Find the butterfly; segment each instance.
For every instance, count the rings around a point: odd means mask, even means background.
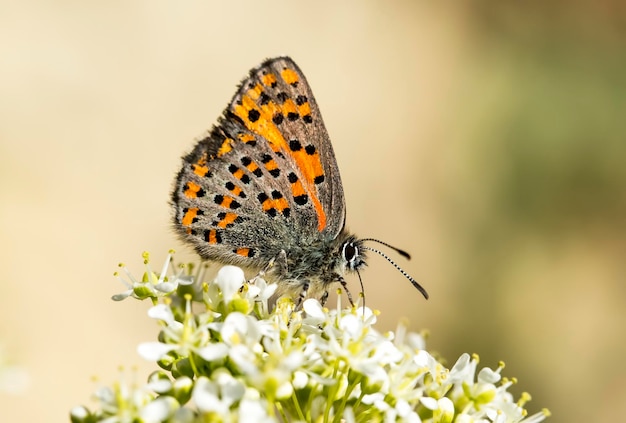
[[[344,193],[339,171],[331,143],[312,91],[299,67],[288,57],[277,57],[265,61],[251,70],[220,118],[206,136],[199,140],[191,152],[183,157],[183,165],[176,178],[171,200],[174,213],[174,227],[183,240],[193,246],[203,259],[239,266],[264,272],[278,284],[278,295],[289,294],[299,305],[305,297],[321,295],[322,303],[327,299],[329,286],[339,281],[353,304],[344,277],[346,273],[357,272],[366,265],[367,252],[375,252],[388,260],[428,299],[426,290],[384,253],[365,244],[373,241],[388,247],[409,258],[406,252],[374,239],[360,239],[345,228],[346,208]]]

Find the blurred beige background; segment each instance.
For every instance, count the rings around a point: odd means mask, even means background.
[[[11,359],[28,370],[33,382],[21,397],[0,393],[0,421],[65,422],[71,406],[90,403],[94,374],[107,386],[117,379],[118,366],[138,366],[136,379],[142,382],[153,368],[135,355],[136,344],[154,339],[158,329],[145,315],[148,303],[113,303],[109,297],[123,288],[111,275],[122,260],[139,275],[142,251],[151,250],[156,268],[173,247],[179,259],[194,257],[169,230],[168,196],[181,156],[216,119],[248,70],[267,57],[288,53],[298,62],[312,85],[333,141],[345,186],[350,228],[361,236],[376,237],[411,251],[413,261],[397,261],[426,287],[432,296],[427,302],[385,261],[374,256],[363,276],[369,305],[382,311],[381,330],[394,329],[399,318],[408,317],[414,330],[430,329],[429,346],[452,362],[463,352],[478,352],[484,365],[508,364],[503,374],[519,378],[515,392],[531,392],[530,412],[550,407],[553,422],[619,421],[626,412],[625,324],[626,178],[626,10],[621,2],[504,2],[368,2],[170,2],[54,2],[40,1],[0,3],[0,214],[1,258],[0,341]]]

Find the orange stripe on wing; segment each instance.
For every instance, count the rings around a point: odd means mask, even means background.
[[[192,164],[193,172],[197,175],[202,177],[206,176],[209,172],[209,168],[207,165],[207,157],[205,152],[197,161],[196,163]]]
[[[298,107],[299,114],[302,116],[309,115],[311,114],[311,110],[308,102],[309,101],[305,102],[299,106]]]
[[[244,143],[248,143],[256,140],[254,136],[250,134],[246,133],[242,133],[238,135],[239,139]]]
[[[249,248],[239,248],[233,251],[240,256],[247,257],[253,257],[255,254],[254,250]]]
[[[309,195],[314,206],[318,217],[318,229],[320,232],[326,227],[326,215],[317,195],[310,195],[314,192],[316,192],[315,183],[316,176],[323,174],[323,170],[318,152],[312,155],[310,155],[302,148],[298,150],[289,152],[295,160],[297,165],[301,170],[304,177],[304,185],[306,190]],[[294,188],[292,185],[292,191]]]
[[[183,226],[190,226],[195,221],[198,214],[199,210],[198,208],[189,208],[185,213],[183,217],[181,222]]]
[[[198,164],[192,164],[193,172],[197,175],[202,177],[206,176],[209,172],[209,170],[208,166],[202,166]]]
[[[294,102],[290,99],[285,102],[285,108],[282,109],[272,101],[260,107],[256,103],[250,95],[242,95],[240,104],[234,104],[233,109],[235,114],[242,119],[248,129],[266,139],[274,151],[282,150],[293,157],[304,178],[304,185],[318,216],[318,229],[320,233],[326,226],[326,215],[317,194],[317,190],[315,186],[315,178],[323,171],[320,160],[319,155],[310,156],[304,151],[292,151],[279,128],[271,119],[278,112],[285,114],[290,112],[298,114],[298,110]],[[298,82],[297,74],[288,68],[282,75],[287,83]]]
[[[249,95],[244,95],[241,100],[241,104],[234,105],[234,113],[243,120],[248,129],[263,137],[267,140],[274,151],[278,151],[282,147],[286,145],[285,139],[280,131],[271,120],[272,115],[269,112],[269,108],[264,106],[259,109],[253,99]]]
[[[210,243],[210,244],[214,244],[221,243],[221,238],[219,234],[216,229],[212,229],[204,236],[206,237],[206,241]]]
[[[185,185],[184,195],[189,198],[195,198],[204,196],[204,190],[202,190],[201,186],[191,181],[188,181]]]
[[[265,75],[264,75],[261,77],[262,81],[265,86],[271,86],[271,87],[277,82],[275,74],[269,73]]]
[[[299,80],[299,78],[297,74],[294,70],[287,68],[282,71],[281,74],[282,79],[288,84],[292,85],[296,84]]]
[[[217,153],[217,157],[221,157],[226,154],[232,150],[232,144],[234,140],[230,138],[225,138]]]
[[[220,222],[216,225],[221,228],[225,228],[229,225],[234,223],[238,216],[237,214],[233,213],[226,213],[223,219],[219,221]]]
[[[289,121],[293,121],[298,119],[300,117],[298,111],[297,107],[293,100],[289,99],[286,99],[282,107],[283,115],[285,115]]]
[[[289,206],[287,201],[284,197],[282,198],[273,200],[274,205],[278,211],[280,211],[281,212],[290,207]]]

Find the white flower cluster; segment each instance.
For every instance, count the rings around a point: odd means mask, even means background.
[[[28,372],[23,368],[10,362],[8,355],[3,345],[0,344],[0,395],[6,394],[21,395],[27,390],[30,384],[30,377]]]
[[[523,407],[529,396],[525,393],[517,403],[507,389],[514,382],[501,377],[502,364],[495,370],[484,368],[477,373],[478,358],[463,354],[449,371],[425,350],[423,338],[400,327],[395,333],[381,334],[374,329],[377,314],[364,307],[342,309],[339,304],[330,312],[313,299],[306,300],[301,310],[295,310],[291,299],[280,299],[270,312],[268,301],[277,288],[258,277],[246,283],[243,270],[232,266],[223,267],[212,284],[199,284],[181,273],[168,276],[170,256],[159,277],[148,269],[140,283],[130,276],[129,291],[113,298],[151,298],[155,304],[149,311],[149,316],[157,320],[162,328],[157,341],[140,344],[137,351],[143,358],[156,361],[161,368],[150,376],[146,386],[131,388],[123,384],[98,392],[99,409],[91,411],[81,405],[70,412],[74,423],[109,422],[375,422],[514,422],[537,423],[549,416],[547,409],[528,417]]]

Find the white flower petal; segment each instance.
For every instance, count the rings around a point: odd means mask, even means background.
[[[265,289],[263,290],[262,295],[261,294],[262,299],[267,299],[271,297],[275,293],[278,288],[278,284],[274,283],[267,285]]]
[[[445,397],[438,400],[438,411],[436,414],[439,416],[438,421],[447,422],[452,422],[453,420],[455,411],[453,402],[449,398]]]
[[[389,411],[389,413],[385,413],[392,416],[395,417],[396,414],[395,409],[392,408],[388,403],[384,401],[384,397],[383,399],[378,400],[373,403],[374,406],[381,411]],[[395,421],[395,418],[391,418],[393,419],[387,420],[390,421]]]
[[[167,396],[162,396],[149,403],[143,407],[140,413],[141,419],[146,423],[159,423],[165,421],[179,406],[178,402],[173,397]]]
[[[191,285],[193,285],[194,281],[194,277],[190,275],[180,275],[175,278],[175,281],[180,285],[186,286]]]
[[[357,315],[349,314],[342,317],[339,323],[339,328],[343,331],[350,335],[351,338],[357,338],[361,335],[363,327],[361,318],[357,317]]]
[[[244,396],[245,392],[245,385],[233,377],[225,371],[217,374],[217,382],[220,388],[222,401],[229,406],[235,402],[240,400]]]
[[[138,345],[137,350],[138,354],[143,358],[150,361],[158,361],[169,352],[174,350],[178,347],[176,345],[166,344],[158,342],[146,342]]]
[[[304,300],[302,305],[303,309],[306,313],[307,317],[309,317],[320,321],[324,321],[327,316],[318,300],[311,298]]]
[[[256,295],[256,299],[261,301],[265,301],[271,297],[277,289],[278,285],[274,283],[268,285],[264,279],[260,278],[255,278],[252,286],[258,289],[258,293]]]
[[[256,375],[260,370],[258,366],[256,356],[252,350],[245,345],[234,345],[229,348],[229,357],[239,368],[244,375],[249,376]]]
[[[403,418],[407,418],[411,413],[413,411],[411,407],[407,401],[403,399],[399,399],[396,404],[395,406],[396,410],[397,411],[399,416]]]
[[[162,320],[169,325],[173,321],[175,321],[172,311],[168,305],[162,304],[158,304],[148,309],[148,316],[154,319]]]
[[[78,420],[82,421],[83,419],[89,415],[89,411],[83,406],[76,406],[71,409],[70,414],[70,415]]]
[[[261,333],[258,321],[251,316],[247,316],[238,312],[233,312],[226,317],[220,332],[225,343],[230,345],[240,343],[244,343],[248,345],[258,342],[261,337]]]
[[[200,411],[207,412],[212,411],[224,416],[228,411],[228,406],[222,403],[218,395],[219,391],[218,385],[214,382],[203,376],[196,381],[192,396],[193,400]]]
[[[303,389],[307,384],[309,380],[308,376],[305,372],[301,371],[295,371],[293,377],[293,381],[292,383],[295,389]]]
[[[455,423],[477,423],[477,420],[470,416],[470,415],[463,413],[461,414],[457,414],[457,416],[455,418]]]
[[[358,307],[356,311],[357,315],[362,321],[367,321],[368,325],[373,325],[376,321],[376,316],[373,312],[369,307]]]
[[[398,362],[403,359],[404,355],[391,341],[384,341],[377,345],[373,355],[372,354],[372,359],[378,362],[382,365],[385,365]]]
[[[473,380],[475,367],[472,363],[472,361],[469,354],[463,353],[459,358],[450,371],[449,378],[450,383],[458,383],[466,381],[473,384]]]
[[[133,289],[130,289],[128,290],[118,294],[113,295],[111,298],[115,301],[121,301],[127,298],[133,294]]]
[[[168,392],[172,387],[172,382],[168,379],[155,379],[157,380],[150,381],[147,385],[148,388],[153,391],[157,393],[162,394]]]
[[[291,353],[286,357],[285,356],[280,364],[290,372],[296,370],[301,367],[304,362],[304,354],[299,351],[295,351]]]
[[[258,286],[256,286],[253,284],[249,284],[247,287],[247,295],[249,298],[253,298],[257,297],[261,290]]]
[[[218,360],[223,358],[227,356],[228,352],[228,345],[221,343],[215,343],[199,349],[196,351],[204,360],[211,361]]]
[[[384,394],[380,393],[373,393],[375,394],[371,394],[365,395],[363,396],[362,401],[365,405],[366,404],[370,405],[384,400]]]
[[[163,282],[155,285],[155,289],[159,291],[159,292],[168,293],[174,292],[177,289],[178,285],[177,283],[169,282]]]
[[[178,391],[189,391],[193,388],[194,384],[193,380],[190,378],[186,376],[182,376],[175,379],[174,384],[174,389]]]
[[[501,374],[489,368],[485,367],[479,371],[477,378],[479,382],[495,384],[496,383],[501,379]]]
[[[420,367],[425,367],[432,368],[434,363],[436,362],[434,358],[425,350],[420,350],[413,358],[413,362]]]
[[[279,399],[285,399],[291,396],[293,392],[293,387],[291,383],[286,381],[285,381],[277,388],[276,393],[276,397]]]
[[[417,351],[426,349],[426,344],[424,338],[424,337],[419,334],[410,332],[412,333],[407,333],[407,344],[413,349]]]
[[[239,407],[239,422],[244,423],[256,423],[275,422],[275,420],[269,417],[266,412],[266,405],[260,400],[254,400],[246,398],[240,402]]]
[[[450,372],[461,372],[465,370],[466,369],[470,362],[470,355],[466,353],[463,353],[459,358],[452,368]]]
[[[356,423],[355,415],[354,414],[354,410],[351,408],[353,407],[347,407],[344,412],[342,421],[345,421],[345,423]]]
[[[218,272],[216,276],[215,282],[220,288],[223,295],[224,301],[228,302],[233,298],[234,294],[238,292],[245,282],[245,276],[243,270],[235,266],[223,266]]]
[[[97,389],[95,393],[94,392],[94,397],[104,403],[110,403],[114,401],[115,399],[115,394],[111,388],[107,387],[102,387],[98,389]]]
[[[160,320],[166,323],[169,329],[173,331],[181,331],[184,326],[180,321],[175,320],[173,313],[171,309],[168,305],[164,304],[159,304],[152,307],[148,310],[148,316],[155,319]]]
[[[438,404],[437,399],[436,399],[432,397],[421,397],[420,400],[423,406],[430,410],[435,410],[438,408]]]

